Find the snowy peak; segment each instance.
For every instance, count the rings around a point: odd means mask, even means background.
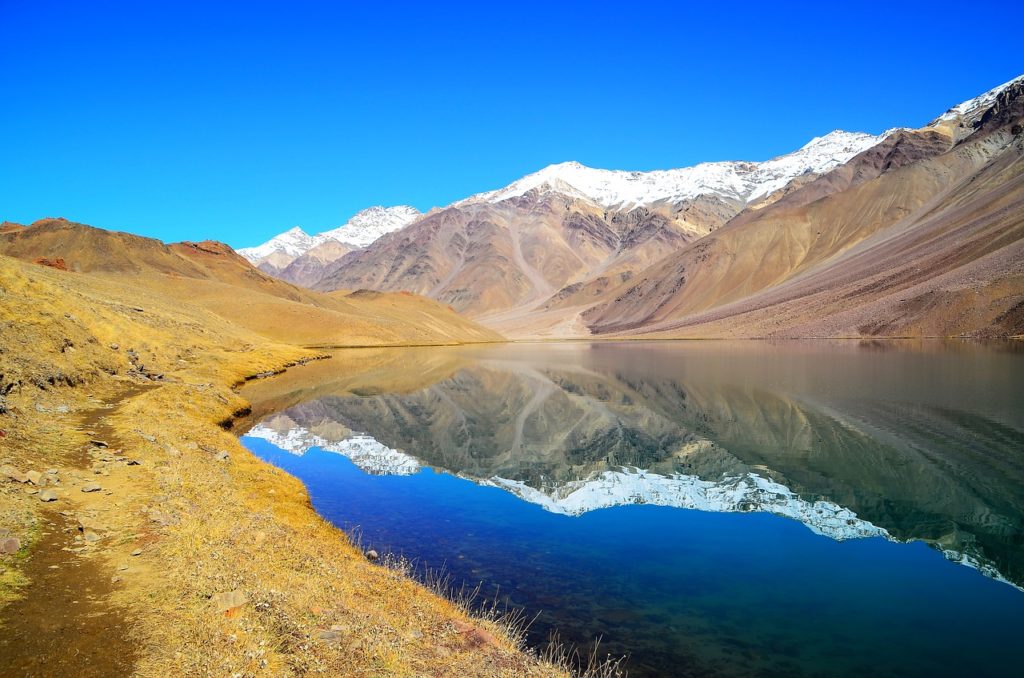
[[[321,241],[332,239],[355,248],[365,247],[384,235],[404,227],[422,215],[416,208],[406,205],[390,207],[375,206],[362,210],[355,215],[343,226],[327,231],[315,237]]]
[[[838,131],[816,137],[795,152],[762,162],[709,162],[686,168],[643,172],[594,169],[573,161],[551,165],[519,180],[502,189],[472,196],[461,204],[486,202],[495,203],[523,195],[530,191],[554,192],[589,201],[606,208],[633,208],[664,201],[678,202],[706,195],[715,195],[744,203],[779,190],[799,175],[824,173],[846,162],[854,156],[880,142],[886,136]]]
[[[296,226],[264,243],[255,247],[238,249],[237,252],[251,262],[255,263],[275,253],[280,252],[292,257],[298,257],[316,244],[313,237],[306,233],[300,228]]]
[[[385,234],[402,228],[423,215],[415,208],[407,205],[391,207],[375,206],[360,211],[342,226],[311,236],[297,226],[256,247],[238,249],[237,252],[254,264],[276,253],[282,253],[294,259],[304,254],[315,247],[329,241],[336,241],[353,249],[364,248]]]
[[[1021,75],[978,96],[963,102],[951,108],[929,124],[929,126],[935,126],[941,123],[961,119],[971,122],[994,104],[999,94],[1012,85],[1024,82],[1024,75]]]

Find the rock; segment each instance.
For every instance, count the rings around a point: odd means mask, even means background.
[[[94,439],[88,442],[95,447],[106,448],[110,445],[106,442],[102,440]]]
[[[229,461],[229,454],[225,451],[218,451],[213,457],[218,461],[225,462]]]
[[[327,644],[332,645],[339,643],[342,639],[343,635],[340,631],[331,629],[333,630],[322,630],[317,632],[317,639]]]
[[[85,493],[90,493],[99,491],[103,488],[97,483],[88,483],[82,486],[81,491]]]
[[[126,459],[126,465],[129,466],[136,466],[140,465],[141,462],[137,460],[132,459],[128,459],[127,461]]]
[[[215,595],[211,598],[211,602],[214,608],[217,612],[229,612],[245,605],[248,601],[247,597],[239,590],[227,592],[221,593]]]
[[[89,543],[95,543],[101,540],[102,537],[95,532],[89,529],[86,529],[83,534],[84,540]]]
[[[41,501],[46,502],[52,502],[57,500],[57,495],[55,491],[51,489],[44,489],[38,493],[38,497]]]
[[[375,550],[371,549],[365,553],[367,559],[372,562],[376,562],[379,558],[379,554]]]
[[[25,475],[32,484],[37,486],[41,485],[42,477],[43,477],[41,473],[37,471],[30,470],[25,473]]]
[[[110,349],[116,351],[120,349],[119,344],[115,343],[111,343],[109,346]]]
[[[56,412],[61,414],[65,414],[69,413],[70,409],[67,405],[58,405],[56,408]]]
[[[130,555],[134,557],[140,556],[143,552],[141,549],[136,549],[132,551]]]
[[[14,482],[25,483],[29,482],[29,479],[27,475],[19,471],[14,467],[10,465],[5,465],[0,468],[0,473],[9,480]]]
[[[14,537],[8,537],[0,541],[0,554],[15,554],[21,547],[19,539]]]

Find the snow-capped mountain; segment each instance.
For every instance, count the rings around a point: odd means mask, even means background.
[[[1024,74],[992,89],[978,96],[963,102],[951,108],[929,124],[929,126],[935,126],[943,122],[947,122],[962,118],[968,122],[972,122],[974,118],[981,114],[995,103],[997,96],[1012,85],[1024,82]]]
[[[314,237],[304,232],[300,227],[296,226],[276,236],[270,240],[258,246],[240,249],[236,251],[251,262],[255,263],[275,253],[279,252],[294,258],[299,256],[315,246]]]
[[[399,229],[417,219],[421,214],[416,208],[405,205],[391,207],[375,206],[360,211],[342,226],[311,236],[298,227],[294,227],[264,243],[254,247],[237,249],[237,252],[254,264],[259,262],[276,253],[281,253],[293,259],[299,257],[318,245],[331,240],[336,241],[352,249],[359,249],[367,246],[383,235]]]
[[[782,188],[799,175],[824,173],[844,163],[857,154],[879,143],[890,131],[877,136],[864,133],[851,133],[838,130],[812,140],[796,151],[764,162],[749,162],[735,161],[702,163],[692,167],[644,172],[594,169],[575,162],[566,162],[552,165],[516,181],[504,188],[475,195],[457,204],[484,202],[494,203],[520,196],[532,190],[556,192],[587,200],[607,208],[630,209],[664,201],[677,202],[711,194],[743,202],[750,202]]]
[[[332,239],[355,248],[365,247],[386,234],[402,228],[418,218],[421,214],[416,208],[405,205],[390,207],[375,206],[362,210],[351,218],[346,225],[322,233],[314,237],[320,242],[328,239]]]

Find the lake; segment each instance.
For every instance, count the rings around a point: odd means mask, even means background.
[[[963,342],[750,342],[527,343],[478,347],[354,350],[246,388],[258,419],[242,440],[254,453],[303,480],[319,513],[378,551],[404,555],[521,608],[533,621],[528,640],[540,647],[556,629],[562,641],[586,647],[600,637],[601,654],[627,655],[629,675],[1019,675],[1024,659],[1024,347],[1012,343],[981,345]]]

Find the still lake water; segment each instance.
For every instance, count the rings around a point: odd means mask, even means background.
[[[536,618],[529,640],[541,646],[554,628],[565,641],[585,646],[600,636],[602,652],[628,656],[629,675],[1020,675],[1024,668],[1024,348],[1010,344],[922,343],[668,342],[635,344],[552,344],[380,350],[347,362],[340,358],[288,373],[288,395],[242,439],[253,452],[305,481],[317,511],[345,530],[358,530],[365,545],[447,569],[456,581],[479,582]]]

